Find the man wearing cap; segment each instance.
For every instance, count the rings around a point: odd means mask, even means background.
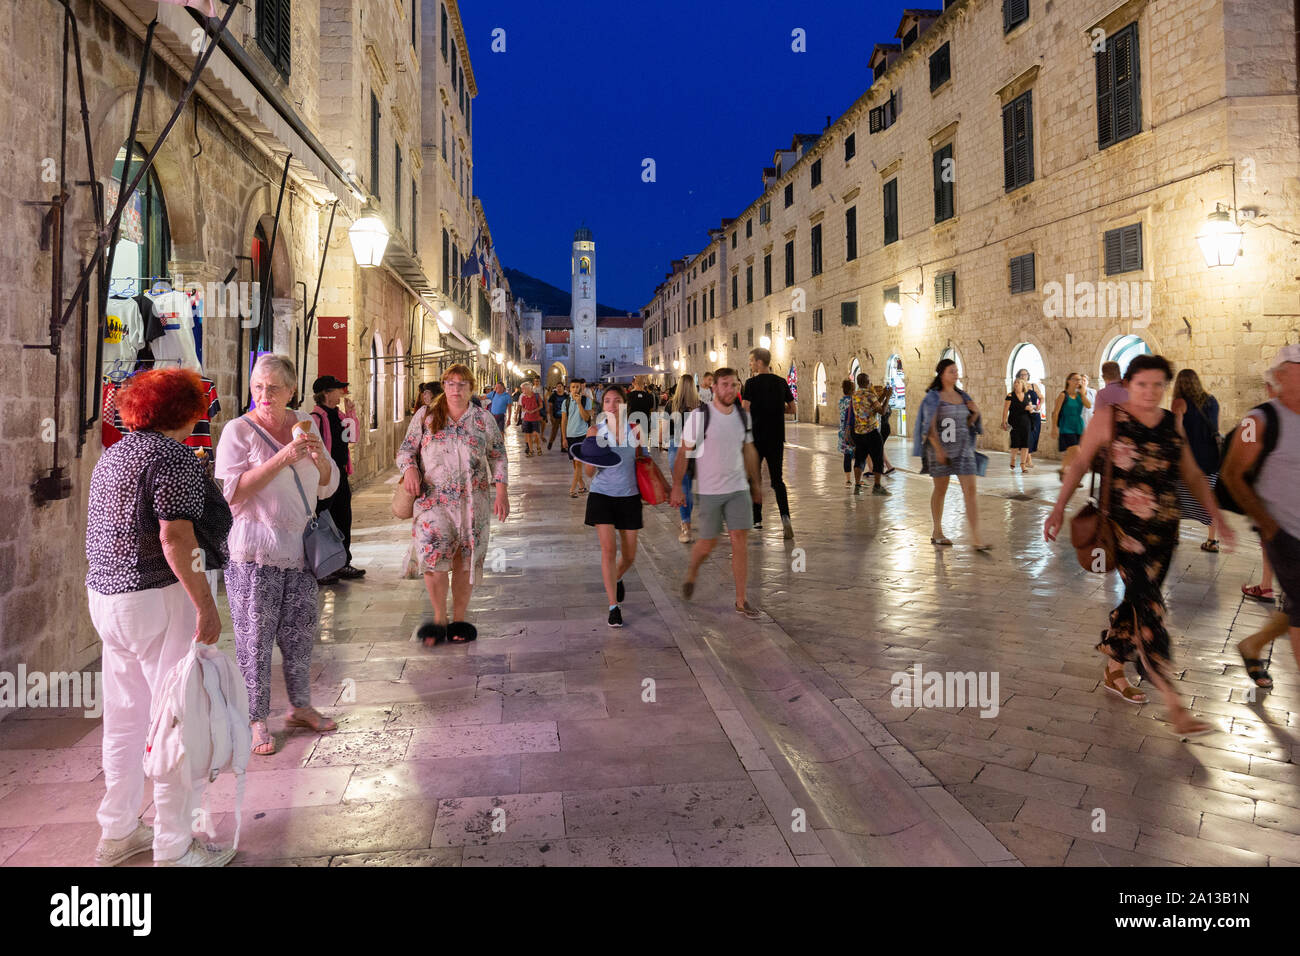
[[[346,566],[318,583],[331,585],[341,579],[352,580],[362,578],[366,572],[353,566],[350,548],[352,517],[351,492],[348,477],[352,472],[349,444],[357,440],[359,426],[350,399],[340,414],[339,406],[349,385],[332,375],[325,375],[317,378],[313,384],[315,404],[311,414],[320,432],[327,452],[339,468],[340,479],[338,488],[332,496],[317,503],[317,514],[328,511],[342,535],[347,553]]]
[[[1269,368],[1268,377],[1276,392],[1266,405],[1273,409],[1271,417],[1262,405],[1251,411],[1238,429],[1221,466],[1220,479],[1260,532],[1265,553],[1286,598],[1292,650],[1300,664],[1300,496],[1297,492],[1300,476],[1300,344],[1283,346]],[[1259,657],[1268,636],[1262,633],[1251,636],[1265,640],[1238,645],[1250,676],[1260,687],[1273,684]]]

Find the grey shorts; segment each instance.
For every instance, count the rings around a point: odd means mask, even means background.
[[[1279,608],[1287,613],[1290,627],[1300,627],[1300,540],[1280,529],[1271,541],[1263,541],[1263,548],[1273,568],[1276,584],[1275,590],[1285,595],[1285,602],[1279,602]]]
[[[717,538],[721,533],[724,522],[728,531],[748,530],[753,528],[753,505],[750,491],[746,490],[727,494],[715,495],[699,494],[693,514],[699,538],[706,540]]]

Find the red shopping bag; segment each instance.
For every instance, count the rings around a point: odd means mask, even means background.
[[[636,462],[636,473],[638,489],[644,503],[651,505],[659,505],[665,503],[668,499],[669,495],[667,482],[657,465],[651,457],[637,457]]]

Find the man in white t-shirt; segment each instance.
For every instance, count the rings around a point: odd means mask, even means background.
[[[749,619],[761,619],[762,613],[747,603],[747,532],[753,526],[752,503],[761,501],[757,455],[747,414],[738,401],[739,382],[734,368],[719,368],[713,375],[713,401],[690,413],[683,428],[682,441],[683,454],[677,455],[672,474],[670,505],[680,507],[686,503],[682,485],[689,459],[695,462],[698,501],[695,512],[699,537],[691,553],[682,594],[688,599],[693,595],[698,569],[714,548],[725,521],[732,547],[732,567],[736,590],[735,610]]]

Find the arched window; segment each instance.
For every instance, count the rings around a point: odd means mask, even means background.
[[[1121,376],[1124,375],[1131,360],[1138,355],[1150,354],[1151,350],[1147,343],[1137,335],[1128,334],[1115,338],[1108,346],[1103,355],[1103,364],[1107,361],[1114,361],[1119,364]],[[1097,374],[1100,379],[1100,366]]]
[[[816,403],[819,405],[827,405],[827,376],[825,367],[823,363],[818,363],[815,375],[815,391]]]
[[[950,346],[944,350],[939,360],[952,359],[956,364],[958,372],[957,388],[964,388],[964,364],[960,355],[955,348]]]
[[[404,346],[399,338],[395,343],[394,353],[395,379],[395,386],[393,392],[393,422],[400,422],[404,420],[407,400],[406,373],[404,358]]]
[[[254,273],[260,284],[260,296],[274,296],[276,292],[270,252],[270,238],[262,224],[258,223],[255,228],[252,246],[252,254]],[[268,309],[265,321],[261,321],[257,334],[256,350],[262,352],[274,352],[274,320],[272,314]],[[257,324],[261,317],[255,313],[250,320]]]
[[[854,358],[850,365],[848,378],[853,382],[856,388],[857,377],[861,370],[861,366],[858,359]]]
[[[1013,349],[1008,362],[1006,373],[1006,387],[1009,392],[1017,375],[1023,370],[1028,371],[1030,383],[1044,384],[1046,377],[1046,370],[1040,351],[1032,343],[1020,343]]]
[[[167,277],[167,264],[170,257],[170,234],[165,203],[157,175],[152,166],[127,203],[120,224],[120,237],[111,254],[113,289],[114,294],[133,295],[145,291],[153,277]],[[111,215],[118,200],[118,188],[128,156],[128,148],[124,145],[117,154],[105,197],[106,215]],[[128,183],[137,174],[147,153],[138,143],[130,149],[130,168],[126,177]],[[140,279],[146,280],[141,288]]]

